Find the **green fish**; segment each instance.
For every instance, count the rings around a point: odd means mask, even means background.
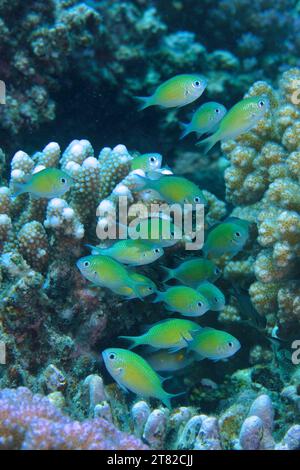
[[[162,160],[162,155],[157,153],[148,153],[135,157],[131,162],[131,171],[137,170],[140,169],[144,171],[145,172],[154,171],[160,168],[161,168]]]
[[[228,220],[213,227],[209,232],[203,247],[203,252],[205,256],[214,258],[223,256],[224,254],[229,255],[232,257],[236,255],[244,246],[249,236],[249,223],[240,219],[228,219]]]
[[[154,94],[148,97],[134,97],[141,102],[140,111],[150,106],[157,105],[166,108],[181,107],[194,101],[200,97],[204,91],[207,85],[207,81],[203,76],[196,74],[181,74],[171,78],[159,86],[154,93]]]
[[[159,196],[169,204],[177,203],[180,204],[208,204],[202,192],[197,185],[186,178],[178,176],[168,175],[162,176],[158,179],[152,179],[136,175],[139,187],[138,190],[153,190],[159,194]]]
[[[191,331],[197,332],[201,327],[195,322],[183,319],[166,319],[155,324],[145,333],[139,336],[120,336],[119,338],[125,339],[130,341],[133,343],[131,347],[132,348],[142,345],[148,345],[160,349],[168,349],[174,352],[186,347],[186,340],[192,340]]]
[[[163,248],[172,246],[176,244],[181,237],[181,231],[176,231],[176,227],[169,219],[161,217],[151,217],[139,220],[136,225],[128,227],[128,237],[133,238],[139,234],[140,238],[146,242],[154,244]]]
[[[215,131],[217,125],[225,115],[227,111],[225,107],[221,104],[214,102],[209,102],[200,106],[193,116],[191,122],[187,124],[181,123],[181,125],[184,129],[181,135],[180,139],[182,139],[190,133],[195,132],[200,136],[206,133],[210,133]]]
[[[108,288],[112,290],[125,286],[131,288],[134,292],[140,299],[140,294],[138,290],[140,283],[138,283],[132,278],[127,270],[122,264],[110,257],[102,255],[91,255],[79,259],[76,264],[82,275],[96,286]]]
[[[163,256],[164,252],[162,247],[151,244],[148,241],[127,239],[125,240],[120,240],[114,243],[111,247],[107,248],[94,247],[90,245],[86,245],[91,249],[93,254],[99,254],[109,256],[119,262],[125,264],[133,266],[140,266],[149,264],[154,262],[162,256]]]
[[[27,181],[24,183],[14,183],[14,197],[25,193],[29,193],[35,198],[45,198],[49,199],[62,196],[64,194],[69,190],[73,182],[71,177],[61,170],[54,168],[47,168],[42,170],[27,177]]]
[[[154,370],[158,372],[176,372],[180,370],[184,369],[190,365],[196,359],[190,354],[186,354],[186,351],[180,350],[174,353],[171,353],[165,350],[161,350],[154,353],[148,356],[147,360]]]
[[[224,309],[225,305],[225,298],[222,292],[213,284],[207,281],[204,281],[198,286],[196,290],[202,294],[208,301],[210,306],[210,310],[215,311],[219,311]]]
[[[230,334],[224,331],[219,330],[212,328],[206,327],[197,332],[193,334],[193,338],[191,341],[187,340],[188,346],[188,351],[193,351],[197,354],[198,360],[204,359],[206,358],[211,360],[216,361],[227,358],[233,355],[239,350],[241,346],[239,341],[234,337]]]
[[[247,132],[253,128],[261,118],[262,119],[270,107],[269,99],[264,96],[257,96],[244,99],[232,107],[221,121],[215,133],[209,137],[196,144],[202,146],[205,154],[219,141],[223,142],[230,139],[234,139],[243,133]]]
[[[174,312],[178,312],[185,316],[201,316],[205,314],[209,309],[209,304],[206,298],[201,294],[194,289],[184,286],[176,286],[168,288],[165,292],[157,292],[157,297],[154,301],[154,303],[159,302],[165,302],[167,310]]]
[[[172,394],[165,391],[162,386],[162,379],[144,359],[134,352],[119,348],[108,348],[101,353],[106,367],[108,371],[113,378],[124,391],[128,390],[144,398],[152,397],[158,399],[164,403],[166,407],[171,408],[170,399],[182,394]]]
[[[133,289],[127,285],[123,285],[117,288],[112,289],[116,294],[120,295],[125,296],[129,299],[133,299],[138,297],[143,298],[152,294],[157,291],[157,287],[153,281],[146,276],[139,273],[133,272],[128,272],[130,278],[137,283],[136,289],[139,294],[138,296]]]
[[[174,278],[186,285],[196,288],[201,281],[208,280],[213,282],[219,278],[221,274],[221,270],[210,260],[203,258],[196,258],[184,262],[180,264],[177,268],[172,269],[165,267],[162,268],[168,273],[164,281],[165,282]]]

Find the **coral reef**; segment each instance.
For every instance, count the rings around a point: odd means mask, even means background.
[[[106,93],[105,102],[117,104],[119,109],[116,113],[110,105],[111,113],[103,123],[108,132],[113,122],[127,106],[133,95],[152,89],[168,77],[197,67],[209,80],[208,97],[228,102],[241,96],[245,88],[258,78],[275,78],[279,67],[296,66],[299,51],[298,22],[296,11],[296,0],[281,0],[274,6],[272,0],[204,1],[195,10],[193,2],[169,1],[167,8],[164,1],[142,3],[138,1],[118,2],[109,0],[92,2],[47,0],[43,2],[32,0],[25,2],[19,1],[0,3],[2,37],[0,75],[7,84],[7,105],[0,108],[1,136],[6,148],[11,148],[11,134],[22,141],[22,133],[36,128],[55,119],[77,121],[77,116],[87,115],[92,134],[96,139],[99,115],[95,123],[91,123],[93,117],[73,97],[81,87],[80,97],[87,100],[94,108],[95,98],[105,87]],[[156,130],[172,146],[171,134],[175,130],[177,110],[168,116],[167,120],[158,118],[151,119]],[[68,96],[69,110],[61,109],[61,90]],[[127,130],[121,123],[122,137]]]
[[[0,449],[104,449],[285,450],[300,449],[300,369],[291,359],[292,340],[297,339],[300,325],[300,133],[299,4],[298,0],[204,0],[196,6],[191,0],[154,1],[70,0],[0,0],[0,78],[7,83],[7,103],[0,106],[0,343],[5,345],[6,364],[0,364]],[[117,335],[139,334],[143,326],[166,318],[166,311],[149,296],[143,303],[138,299],[127,301],[107,289],[88,284],[76,267],[76,261],[86,254],[86,243],[106,247],[108,243],[98,235],[113,222],[108,211],[118,208],[119,196],[126,196],[130,204],[159,202],[157,194],[138,190],[138,175],[145,176],[145,170],[130,167],[138,151],[154,150],[164,154],[162,165],[156,168],[156,177],[173,173],[190,179],[200,187],[207,202],[205,209],[205,231],[231,216],[249,221],[249,236],[244,248],[231,259],[225,255],[215,261],[222,274],[216,283],[226,297],[225,308],[199,319],[200,325],[227,329],[241,340],[241,351],[228,362],[198,361],[175,373],[165,389],[176,396],[184,389],[187,395],[174,398],[175,407],[170,411],[157,401],[124,394],[106,373],[100,351],[118,344]],[[267,95],[271,104],[270,112],[251,130],[221,145],[221,152],[215,149],[210,155],[202,155],[189,138],[178,144],[179,121],[188,115],[182,109],[134,111],[133,96],[150,94],[163,81],[177,73],[201,72],[209,82],[203,99],[214,99],[230,107],[250,88],[246,96]],[[42,170],[57,167],[73,178],[70,191],[49,200],[26,194],[14,197],[17,187]],[[163,266],[174,267],[188,258],[182,241],[166,249],[162,260],[141,269],[162,291],[165,287],[162,280]],[[33,151],[51,139],[59,141],[65,150],[52,140],[42,151]],[[83,133],[87,138],[73,140],[68,146],[69,136]],[[110,144],[97,153],[88,139],[98,148]],[[127,145],[111,145],[119,141]]]
[[[5,389],[0,392],[0,449],[43,450],[143,450],[147,448],[140,440],[117,430],[112,424],[101,418],[80,422],[74,421],[67,417],[46,398],[39,395],[34,395],[23,386],[15,390]]]
[[[299,304],[300,300],[299,267],[300,232],[299,175],[299,153],[300,145],[298,128],[300,115],[297,94],[300,75],[299,69],[289,69],[280,80],[278,90],[274,90],[266,82],[257,82],[249,89],[249,96],[264,93],[270,97],[272,104],[272,112],[252,131],[241,136],[237,140],[224,143],[222,149],[230,163],[225,171],[226,199],[235,206],[232,214],[244,218],[257,225],[258,236],[254,240],[252,255],[247,261],[248,266],[233,262],[226,266],[225,276],[230,279],[242,276],[247,285],[254,306],[260,314],[267,317],[269,329],[278,326],[282,337],[292,336],[295,328],[299,328]]]

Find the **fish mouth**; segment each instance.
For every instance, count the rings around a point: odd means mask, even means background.
[[[106,365],[108,353],[105,349],[101,354],[104,362]]]

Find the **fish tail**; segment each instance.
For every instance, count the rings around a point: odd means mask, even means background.
[[[94,253],[101,254],[103,250],[103,249],[100,248],[89,244],[85,244],[85,248],[86,247],[90,249],[92,254],[96,254]]]
[[[204,154],[207,154],[214,146],[218,141],[219,139],[219,137],[216,132],[215,134],[212,135],[197,143],[196,142],[196,146],[202,147],[201,148]]]
[[[181,128],[182,128],[182,132],[180,136],[180,140],[181,140],[187,135],[190,133],[190,129],[189,124],[181,122],[179,123]]]
[[[164,271],[166,275],[166,276],[163,280],[164,284],[165,283],[174,278],[174,269],[163,266],[161,266]]]
[[[124,339],[132,342],[132,343],[128,348],[128,349],[132,349],[140,345],[140,337],[138,336],[120,336],[117,338],[122,339]]]
[[[138,108],[139,111],[143,110],[148,107],[151,106],[150,97],[148,97],[134,96],[134,97],[139,103],[140,104]]]
[[[146,177],[138,174],[135,174],[134,177],[135,178],[134,182],[135,190],[138,191],[142,191],[146,189],[151,189],[151,180],[148,180],[150,179]]]
[[[15,197],[16,197],[22,194],[27,192],[26,189],[26,183],[14,183],[13,187],[13,191],[12,196]]]
[[[164,392],[164,394],[161,400],[168,409],[170,409],[172,408],[171,403],[171,399],[177,397],[181,396],[186,394],[186,392],[182,392],[174,394],[166,392]]]
[[[156,293],[156,297],[153,301],[152,303],[157,303],[163,301],[163,296],[164,292],[157,291]]]

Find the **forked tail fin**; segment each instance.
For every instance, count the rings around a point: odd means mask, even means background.
[[[196,143],[196,146],[200,147],[204,154],[207,154],[214,146],[217,142],[218,142],[219,138],[216,132],[215,134],[212,135],[199,142]]]
[[[128,348],[128,349],[132,349],[140,345],[140,337],[138,336],[119,336],[118,338],[127,340],[132,342],[132,343]]]
[[[182,132],[180,136],[180,140],[181,140],[187,135],[190,133],[189,124],[188,124],[181,122],[180,123],[180,127],[182,128]]]
[[[165,283],[170,280],[174,278],[174,270],[172,268],[164,267],[166,266],[161,266],[161,267],[164,271],[166,275],[166,276],[163,280],[164,284]]]
[[[162,396],[161,400],[168,409],[170,409],[172,408],[171,403],[171,399],[176,397],[181,396],[186,394],[186,392],[182,392],[175,394],[165,392],[163,398]]]
[[[145,97],[135,96],[134,97],[139,103],[139,104],[138,110],[140,111],[152,105],[149,102],[149,97]]]

